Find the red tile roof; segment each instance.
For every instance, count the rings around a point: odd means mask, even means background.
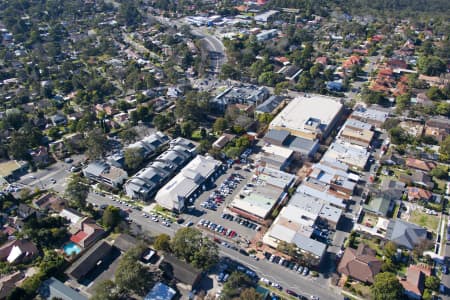
[[[74,235],[71,236],[70,240],[73,242],[77,244],[80,244],[88,235],[87,233],[83,231],[80,231]]]

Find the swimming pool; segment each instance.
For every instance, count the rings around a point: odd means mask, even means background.
[[[70,242],[65,245],[64,246],[63,248],[66,255],[70,256],[74,254],[79,254],[81,252],[81,248],[79,246],[72,242]]]

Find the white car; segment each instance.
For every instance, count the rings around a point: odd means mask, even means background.
[[[263,277],[259,280],[262,282],[268,285],[272,284],[271,283],[270,280],[269,280],[266,278]]]

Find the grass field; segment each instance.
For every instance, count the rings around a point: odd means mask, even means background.
[[[426,213],[419,210],[414,210],[413,212],[412,210],[409,220],[409,222],[416,224],[420,226],[425,227],[429,230],[435,232],[437,232],[437,228],[439,223],[439,216],[435,216],[426,214]]]

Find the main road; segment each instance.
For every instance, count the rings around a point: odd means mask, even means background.
[[[208,28],[204,27],[200,27],[194,28],[189,23],[182,19],[170,19],[163,17],[155,17],[158,21],[166,25],[179,28],[184,25],[189,26],[191,30],[190,33],[200,39],[203,50],[207,52],[211,63],[211,68],[214,69],[214,73],[219,73],[222,65],[227,61],[226,55],[226,51],[225,47],[219,38],[212,34],[208,33]]]
[[[266,260],[261,260],[257,261],[249,256],[245,256],[230,248],[219,245],[220,255],[225,256],[246,266],[255,271],[261,277],[268,278],[271,282],[276,282],[282,285],[284,289],[290,289],[302,295],[310,296],[314,295],[326,300],[342,299],[343,297],[333,292],[328,286],[327,280],[312,278],[314,277],[305,277],[299,274],[277,264],[270,263]],[[173,236],[177,230],[184,225],[173,224],[169,227],[162,225],[161,222],[155,222],[148,218],[144,217],[142,212],[131,208],[125,204],[122,204],[117,201],[113,201],[110,196],[102,196],[91,192],[88,197],[88,202],[98,205],[113,205],[119,207],[123,210],[129,212],[129,217],[135,224],[139,225],[144,232],[147,231],[153,235],[166,234]]]

